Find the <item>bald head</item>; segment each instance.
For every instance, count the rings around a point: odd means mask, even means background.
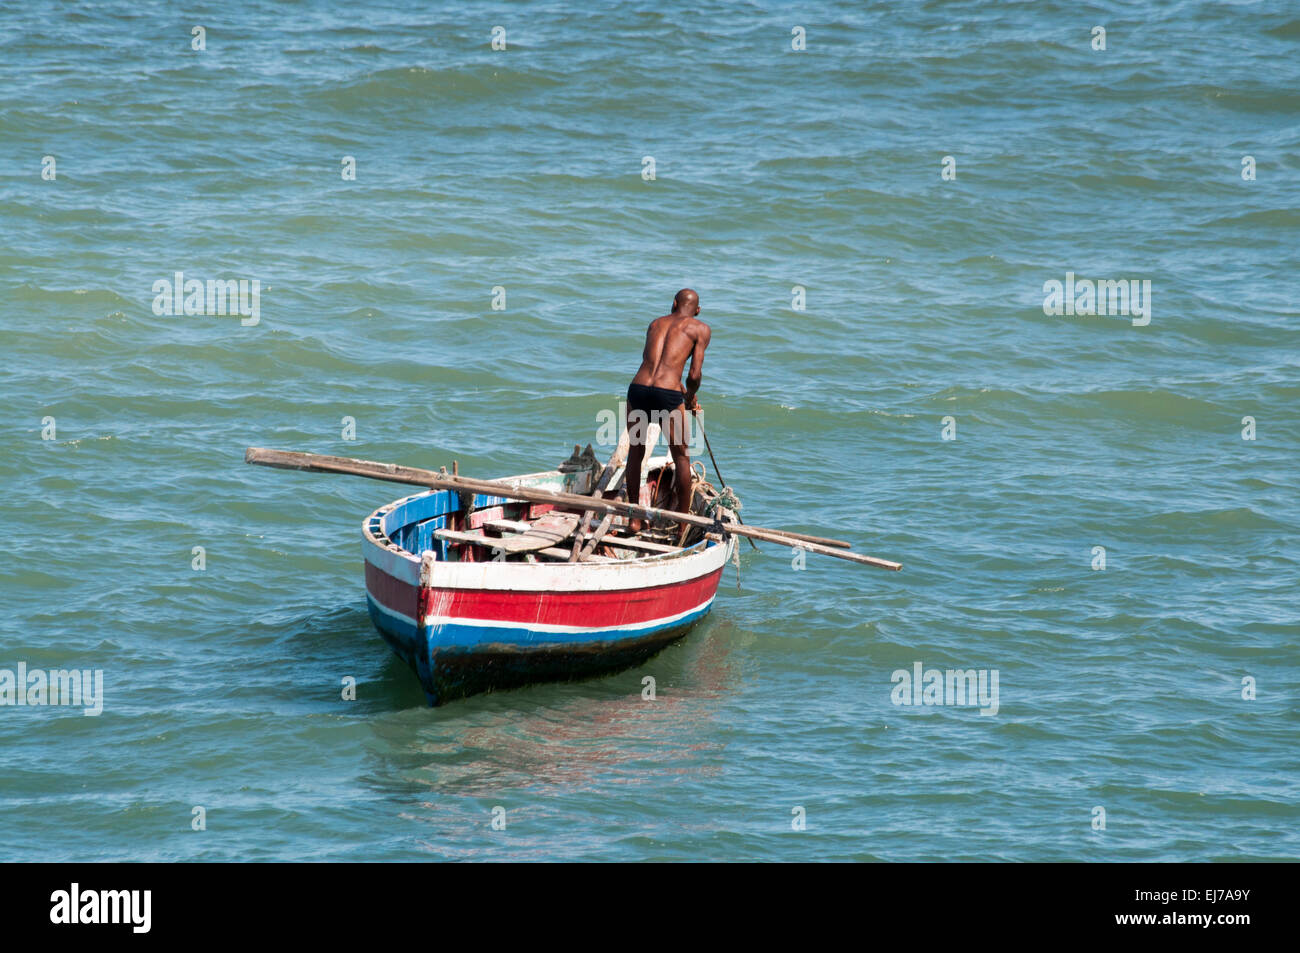
[[[685,288],[677,293],[674,299],[674,312],[694,316],[699,313],[699,296],[693,289]]]

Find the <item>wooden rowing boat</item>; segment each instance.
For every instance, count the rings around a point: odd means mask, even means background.
[[[433,706],[478,692],[539,681],[580,678],[639,664],[678,638],[710,611],[726,561],[734,555],[737,535],[897,572],[902,564],[852,551],[848,541],[743,524],[738,517],[739,502],[725,483],[721,492],[693,472],[690,512],[667,510],[676,476],[669,456],[645,457],[639,500],[618,500],[628,448],[627,432],[603,471],[590,448],[574,454],[554,470],[489,481],[390,463],[267,448],[248,448],[245,462],[276,468],[351,475],[428,488],[375,510],[363,523],[366,600],[373,623],[395,652],[412,666]],[[651,521],[649,528],[632,537],[622,531],[628,517]],[[646,445],[654,447],[659,427],[649,424]]]
[[[554,506],[500,495],[439,489],[404,497],[374,511],[363,523],[366,599],[374,625],[395,652],[412,666],[433,706],[478,692],[540,681],[581,678],[639,664],[681,636],[710,611],[726,561],[734,554],[735,536],[695,527],[680,547],[666,534],[628,538],[608,517],[592,528],[588,519]],[[621,485],[616,460],[602,473],[593,455],[579,455],[554,470],[506,478],[512,488],[589,495],[600,485]],[[697,482],[692,512],[718,520],[721,528],[737,518],[709,484]],[[659,483],[673,479],[670,457],[648,458],[641,503],[654,506]]]

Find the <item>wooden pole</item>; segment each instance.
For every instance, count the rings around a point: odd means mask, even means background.
[[[802,539],[782,531],[732,523],[722,524],[710,518],[621,501],[521,486],[505,481],[489,481],[446,475],[430,470],[345,457],[261,448],[248,448],[245,458],[246,463],[284,469],[346,474],[387,481],[461,492],[469,492],[555,505],[577,510],[633,516],[648,520],[667,519],[741,536],[750,537],[858,563],[897,571],[902,568],[900,563],[850,552]]]
[[[621,488],[623,480],[618,481],[618,485],[610,486],[616,471],[624,465],[630,446],[630,432],[624,429],[619,442],[598,479],[593,495],[602,495],[609,489],[616,495]],[[569,560],[571,562],[579,561],[584,555],[584,541],[595,512],[587,509],[583,514],[574,541]],[[601,535],[608,529],[609,520],[603,520]],[[594,544],[589,551],[594,551]],[[605,515],[611,519],[610,513]],[[624,472],[623,479],[627,476]]]

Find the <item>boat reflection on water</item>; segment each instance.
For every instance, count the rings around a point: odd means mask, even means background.
[[[439,854],[469,857],[498,849],[482,840],[496,806],[505,808],[506,824],[523,833],[525,815],[568,814],[573,808],[559,803],[567,796],[602,792],[616,797],[636,786],[673,784],[691,777],[712,777],[723,769],[715,717],[741,675],[730,653],[746,641],[745,634],[727,621],[708,622],[686,639],[637,668],[595,680],[547,685],[482,696],[441,711],[439,718],[404,719],[387,725],[374,754],[382,765],[371,777],[390,797],[399,789],[409,801],[398,816],[419,826],[413,834],[423,849]],[[646,698],[645,677],[654,677],[655,698]],[[511,851],[528,850],[527,845],[512,837]]]

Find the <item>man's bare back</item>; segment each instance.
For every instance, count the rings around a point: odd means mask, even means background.
[[[711,338],[710,326],[697,319],[700,310],[697,293],[690,289],[684,289],[675,296],[672,312],[654,320],[648,327],[641,365],[628,390],[628,427],[630,438],[626,480],[629,502],[639,500],[641,469],[645,451],[644,438],[647,423],[661,421],[674,463],[677,512],[689,512],[692,492],[692,478],[687,447],[685,411],[698,409],[696,395],[702,379],[703,356]],[[691,365],[684,392],[682,386],[682,375],[689,358]],[[640,532],[642,521],[634,518],[629,527],[633,533]]]
[[[687,360],[692,359],[692,373],[687,382],[686,395],[689,410],[701,379],[699,369],[711,335],[709,326],[695,317],[699,310],[697,302],[691,314],[673,312],[655,319],[648,327],[641,366],[631,383],[681,391],[683,371]]]

